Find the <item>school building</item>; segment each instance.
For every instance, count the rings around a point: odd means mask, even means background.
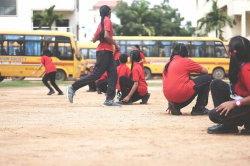
[[[233,20],[236,25],[233,25],[233,28],[229,27],[228,25],[223,28],[224,33],[223,35],[225,39],[226,40],[227,40],[236,35],[240,35],[250,39],[250,0],[218,0],[217,2],[218,6],[221,10],[223,12],[227,13]],[[199,21],[203,19],[205,17],[206,13],[210,12],[212,9],[213,0],[196,0],[196,13],[197,27],[199,27]],[[215,31],[208,33],[209,38],[210,37],[215,37]]]

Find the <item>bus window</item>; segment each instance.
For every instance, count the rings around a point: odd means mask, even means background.
[[[58,43],[58,49],[56,54],[56,58],[57,57],[61,60],[73,60],[73,54],[72,49],[70,43]]]
[[[120,41],[120,45],[125,45],[126,43],[126,41],[122,40]]]
[[[209,57],[214,57],[214,46],[207,45],[206,48],[206,55],[204,56]]]
[[[123,54],[124,53],[126,53],[126,46],[120,46],[121,50],[119,51]]]
[[[142,49],[143,48],[142,50],[145,56],[148,57],[159,57],[159,46],[157,41],[143,41],[143,45]]]
[[[205,50],[205,45],[204,41],[192,41],[190,46],[189,47],[189,51],[190,49],[189,53],[190,57],[206,57]]]
[[[162,46],[160,49],[160,54],[161,56],[159,57],[170,57],[171,53],[171,46]]]
[[[89,49],[89,59],[96,59],[96,49]]]
[[[41,36],[30,36],[26,35],[25,38],[25,55],[32,56],[41,56]]]
[[[87,52],[88,54],[88,49],[81,49],[81,53],[84,58],[84,59],[88,59]]]
[[[182,44],[180,43],[187,45],[187,46],[191,44],[190,43],[189,41],[172,41],[172,45],[178,44]]]
[[[218,57],[222,58],[220,57],[224,58],[228,58],[228,55],[224,47],[225,46],[215,46],[215,57]]]
[[[127,41],[127,45],[141,45],[141,41]]]

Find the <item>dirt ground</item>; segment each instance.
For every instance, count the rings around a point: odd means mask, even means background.
[[[149,87],[151,95],[148,105],[141,105],[137,103],[131,106],[122,106],[122,108],[107,108],[101,107],[106,95],[85,92],[87,87],[77,91],[73,105],[66,100],[66,95],[62,96],[54,95],[50,96],[46,96],[47,90],[45,87],[28,88],[0,88],[0,165],[45,166],[55,165],[80,166],[86,165],[95,166],[117,165],[121,166],[150,165],[172,165],[176,166],[180,165],[227,166],[227,165],[234,166],[238,165],[245,166],[250,166],[250,137],[232,134],[228,135],[211,135],[206,132],[207,127],[213,125],[207,116],[190,116],[193,103],[182,110],[184,116],[175,116],[166,114],[167,102],[162,93],[162,87]],[[213,108],[211,95],[208,108]],[[67,88],[60,86],[63,89]]]

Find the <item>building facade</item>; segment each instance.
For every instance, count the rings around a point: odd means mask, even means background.
[[[223,28],[224,33],[223,35],[226,40],[227,40],[234,36],[239,35],[243,36],[249,39],[250,39],[250,0],[217,0],[218,8],[219,8],[233,19],[235,24],[232,28],[228,26],[228,25]],[[212,10],[212,6],[213,0],[196,0],[196,13],[197,27],[199,27],[199,22],[201,19],[205,17],[206,13],[210,12]],[[207,35],[210,37],[216,37],[215,32],[216,31],[212,32],[211,32]]]

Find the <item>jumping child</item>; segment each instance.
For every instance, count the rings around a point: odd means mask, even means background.
[[[139,64],[140,64],[143,69],[144,67],[143,62],[147,61],[145,59],[145,57],[143,53],[140,49],[139,45],[134,45],[133,49],[136,50],[138,50],[140,52],[140,56],[141,58],[139,62]]]
[[[101,21],[93,38],[93,40],[94,44],[97,40],[100,40],[100,43],[97,48],[96,52],[96,56],[97,58],[93,73],[89,74],[72,84],[72,86],[68,86],[67,89],[67,97],[71,104],[72,102],[73,104],[73,98],[75,93],[78,89],[83,87],[89,83],[94,81],[98,79],[102,76],[105,71],[107,71],[108,79],[108,87],[106,100],[104,101],[103,106],[110,106],[121,107],[121,105],[114,102],[115,92],[116,91],[117,73],[116,65],[114,60],[113,51],[113,46],[114,44],[116,50],[120,52],[120,47],[113,39],[113,29],[112,24],[110,19],[111,17],[111,10],[108,6],[104,5],[100,7],[100,11]]]
[[[172,53],[169,61],[166,65],[163,72],[163,91],[164,95],[169,102],[169,111],[174,115],[182,115],[181,108],[185,107],[191,103],[198,94],[196,104],[192,110],[191,115],[203,115],[208,114],[208,110],[204,107],[207,105],[208,101],[209,88],[211,80],[212,80],[208,73],[207,69],[196,63],[192,60],[188,58],[188,51],[187,47],[183,44],[178,44],[173,47]],[[203,74],[203,75],[198,77],[193,80],[189,79],[190,73],[195,73],[193,72]]]
[[[209,113],[209,117],[211,121],[218,124],[207,129],[207,132],[211,134],[220,133],[238,133],[238,126],[244,125],[244,129],[241,130],[241,134],[250,134],[250,78],[250,41],[245,38],[240,36],[236,36],[231,39],[229,43],[229,54],[230,58],[229,75],[230,85],[221,80],[213,80],[211,83],[211,91],[214,105],[215,109],[211,110]]]
[[[121,76],[119,79],[120,87],[122,94],[121,101],[117,102],[120,104],[128,105],[133,104],[131,103],[139,100],[142,99],[142,102],[139,104],[147,104],[147,102],[150,96],[150,93],[148,93],[147,84],[145,80],[145,76],[144,72],[139,63],[140,59],[141,59],[140,54],[141,53],[137,50],[133,50],[130,54],[131,56],[131,67],[132,79],[126,76]]]
[[[47,48],[43,48],[41,54],[42,54],[41,63],[40,65],[35,72],[32,72],[31,75],[35,75],[43,66],[45,67],[45,71],[42,72],[38,77],[42,77],[44,75],[42,80],[44,85],[50,90],[47,94],[48,95],[54,94],[55,92],[52,87],[48,84],[48,80],[50,80],[50,82],[54,88],[58,91],[58,95],[63,95],[63,93],[59,88],[55,82],[55,79],[57,70],[55,66],[52,61],[51,57],[51,53],[49,49]],[[44,74],[46,72],[45,76]]]

